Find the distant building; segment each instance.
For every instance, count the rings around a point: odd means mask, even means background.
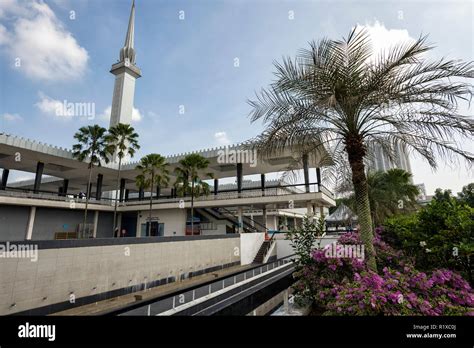
[[[426,188],[424,183],[420,183],[422,184],[416,184],[419,190],[419,194],[417,198],[419,200],[426,200],[427,195],[426,192]]]
[[[410,161],[409,156],[405,148],[399,143],[394,150],[395,159],[392,161],[382,150],[381,146],[376,145],[373,149],[372,157],[369,164],[369,170],[376,171],[387,171],[391,169],[396,168],[402,169],[410,173],[412,173]]]

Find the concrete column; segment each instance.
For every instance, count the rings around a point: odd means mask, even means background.
[[[297,226],[297,220],[296,216],[292,219],[294,219],[294,227],[296,230]]]
[[[239,233],[243,233],[244,232],[243,227],[243,209],[242,207],[238,207],[238,217],[239,227],[238,231]]]
[[[125,191],[125,195],[124,200],[127,202],[129,199],[129,189],[126,189]]]
[[[303,157],[303,164],[304,178],[306,194],[310,192],[309,179],[309,175],[308,158],[308,154],[304,154]]]
[[[98,174],[97,178],[96,189],[96,200],[101,200],[102,194],[103,174]]]
[[[35,176],[34,187],[34,193],[38,193],[40,188],[42,175],[44,168],[44,163],[41,162],[37,162],[36,172]]]
[[[94,218],[93,225],[94,223],[93,234],[93,238],[96,238],[97,234],[98,223],[99,215],[99,211],[96,210],[94,213]]]
[[[136,237],[141,237],[141,225],[140,216],[141,212],[139,211],[137,212],[137,216],[136,233]]]
[[[31,240],[34,226],[36,212],[36,208],[35,206],[31,206],[28,220],[27,228],[25,238],[25,240]]]
[[[275,214],[273,217],[275,230],[279,230],[280,228],[279,223],[279,219],[278,215]]]
[[[214,179],[214,195],[217,195],[218,193],[218,187],[219,183],[218,179]]]
[[[318,192],[321,192],[321,173],[320,168],[316,168],[316,173],[318,188]]]
[[[67,196],[69,181],[68,179],[64,179],[63,181],[63,185],[61,189],[61,195],[63,196]]]
[[[261,184],[262,196],[265,196],[265,174],[261,174]]]
[[[237,186],[238,194],[239,198],[242,190],[243,168],[243,167],[242,163],[237,163]]]
[[[87,192],[87,196],[89,197],[90,200],[92,193],[92,188],[93,186],[92,181],[89,185],[89,188]]]
[[[122,202],[123,202],[125,191],[125,179],[122,178],[120,181],[120,186],[119,201]]]
[[[5,169],[4,167],[2,174],[2,177],[0,186],[0,190],[4,190],[6,189],[9,173],[9,169]]]
[[[251,225],[254,229],[255,227],[255,225],[254,216],[252,212],[250,216],[251,221]]]
[[[314,216],[313,207],[312,203],[310,202],[308,202],[307,205],[307,213],[308,217],[312,217]]]

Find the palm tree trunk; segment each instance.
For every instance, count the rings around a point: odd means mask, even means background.
[[[84,236],[85,232],[85,228],[87,219],[88,205],[90,193],[90,186],[92,175],[92,170],[93,166],[94,165],[90,164],[89,173],[89,177],[86,192],[86,203],[85,207],[83,224],[82,233]]]
[[[116,221],[118,202],[118,196],[116,196],[115,199],[114,213],[113,220],[113,233],[115,233],[115,230],[117,226],[117,221]],[[119,162],[117,178],[117,194],[120,190],[120,185],[121,159],[123,158],[119,157]]]
[[[151,230],[152,206],[153,190],[154,180],[154,176],[152,173],[151,182],[150,188],[151,190],[149,206],[149,231],[148,233],[150,237],[151,235]]]
[[[358,218],[358,222],[360,226],[360,237],[365,249],[365,256],[368,268],[373,271],[377,272],[377,268],[375,256],[375,251],[373,243],[374,237],[371,213],[369,200],[367,179],[365,172],[365,168],[363,160],[366,153],[366,151],[361,138],[355,137],[346,141],[346,149],[348,153],[348,157],[352,172],[352,182],[353,182],[356,207]]]
[[[194,235],[194,216],[193,218],[194,208],[193,206],[194,202],[194,179],[192,182],[191,199],[191,227],[192,235]]]

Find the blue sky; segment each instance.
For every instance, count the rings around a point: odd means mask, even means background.
[[[135,46],[137,53],[137,65],[141,68],[143,77],[137,80],[135,96],[136,120],[133,124],[139,133],[142,149],[137,157],[152,152],[168,155],[244,141],[258,134],[262,129],[261,124],[250,124],[248,117],[250,109],[246,101],[272,81],[273,61],[287,55],[293,56],[310,41],[324,37],[341,38],[356,24],[369,26],[375,35],[392,40],[414,38],[423,33],[437,46],[432,55],[473,61],[473,6],[471,1],[375,1],[191,0],[136,0]],[[111,105],[114,77],[109,72],[111,65],[116,62],[125,37],[131,0],[0,0],[0,131],[64,147],[71,147],[74,133],[79,127],[94,122],[108,127],[108,121],[104,111]],[[416,182],[425,182],[430,193],[437,187],[450,188],[457,191],[474,177],[463,168],[453,169],[442,167],[435,173],[416,158],[411,159]],[[51,109],[55,101],[95,103],[96,118],[92,121],[84,117],[63,117],[54,115]],[[185,114],[179,114],[179,106],[184,106]],[[15,66],[17,58],[21,58],[21,66]],[[234,66],[237,58],[240,66]],[[472,108],[465,113],[472,114]]]

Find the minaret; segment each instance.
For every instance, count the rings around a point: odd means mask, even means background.
[[[124,46],[120,51],[120,62],[113,64],[110,72],[116,76],[115,81],[110,121],[110,127],[117,125],[119,123],[130,124],[132,119],[135,85],[135,80],[141,76],[141,70],[135,65],[134,33],[135,1],[133,0],[126,38]]]

